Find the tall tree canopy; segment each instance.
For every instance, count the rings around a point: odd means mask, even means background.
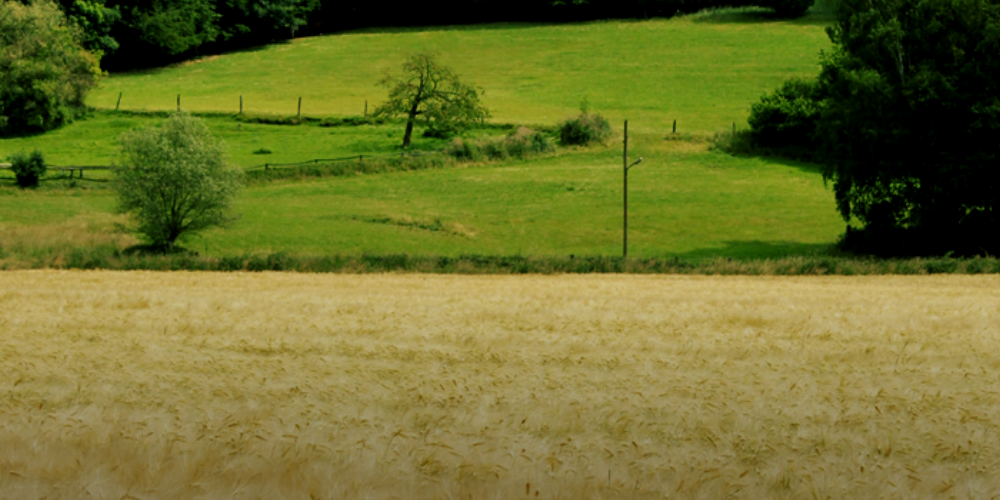
[[[1000,224],[1000,44],[1000,3],[996,0],[844,0],[839,21],[829,32],[838,49],[824,59],[819,85],[827,100],[818,131],[828,157],[823,176],[832,181],[841,215],[848,220],[854,217],[875,231],[897,228],[918,230],[937,246],[944,238],[965,247],[995,246]]]
[[[836,24],[827,30],[836,48],[823,56],[818,81],[789,83],[754,106],[750,121],[757,139],[769,145],[799,144],[818,148],[825,178],[832,183],[840,213],[846,221],[859,221],[864,231],[847,234],[857,248],[887,253],[1000,252],[1000,16],[1000,0],[842,0]]]
[[[38,0],[28,6],[16,2],[0,1],[0,136],[51,130],[72,119],[83,108],[86,95],[101,75],[98,56],[87,51],[81,45],[82,35],[80,29],[68,21],[62,11],[54,4],[46,0]]]

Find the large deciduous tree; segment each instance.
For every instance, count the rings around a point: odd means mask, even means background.
[[[816,107],[803,106],[808,112],[774,115],[802,118],[794,127],[786,127],[786,134],[801,133],[802,125],[815,118],[815,132],[811,139],[822,151],[823,175],[833,186],[839,211],[846,221],[859,221],[864,230],[847,235],[868,248],[889,253],[1000,252],[1000,0],[842,0],[836,24],[828,29],[835,50],[823,56],[821,73],[815,86],[795,94],[795,99],[816,99]],[[789,135],[784,139],[805,142]]]
[[[98,57],[81,47],[81,32],[76,26],[69,23],[61,10],[54,4],[46,0],[38,0],[27,6],[16,2],[0,1],[0,136],[45,131],[55,128],[70,120],[84,108],[85,97],[101,75]]]
[[[429,54],[414,54],[409,56],[403,66],[403,76],[396,77],[387,72],[379,84],[389,89],[389,99],[376,109],[375,116],[382,117],[405,116],[407,120],[402,147],[407,148],[410,144],[414,124],[419,121],[425,125],[430,135],[443,136],[459,132],[489,117],[489,111],[480,101],[481,89],[461,82],[456,74],[449,68],[438,63],[435,57]]]
[[[177,113],[159,128],[137,130],[125,133],[121,140],[121,166],[117,171],[114,185],[120,212],[131,214],[137,223],[138,231],[146,237],[152,248],[162,251],[172,250],[178,238],[215,226],[220,226],[236,219],[231,213],[231,205],[243,182],[243,171],[227,166],[224,144],[214,138],[202,121],[187,114]]]

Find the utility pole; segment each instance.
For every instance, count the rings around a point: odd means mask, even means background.
[[[623,167],[623,255],[623,259],[627,259],[628,243],[628,170],[643,161],[642,157],[630,165],[628,162],[628,122],[627,119],[624,123]]]

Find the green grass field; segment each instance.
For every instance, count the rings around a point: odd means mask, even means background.
[[[402,126],[394,123],[365,126],[322,127],[314,125],[271,125],[239,122],[230,118],[209,116],[204,119],[214,135],[226,142],[231,163],[245,168],[269,163],[287,163],[370,154],[376,155],[398,153],[402,135]],[[0,139],[0,162],[15,151],[38,149],[44,152],[47,163],[60,166],[75,165],[112,165],[116,160],[121,134],[131,129],[157,126],[165,120],[155,116],[138,116],[97,111],[88,117],[46,134],[16,138]],[[447,140],[423,138],[416,134],[411,150],[441,149]],[[502,133],[495,129],[470,130],[467,135],[474,136]],[[254,154],[261,149],[269,150],[271,154]]]
[[[819,52],[830,46],[823,29],[828,20],[814,16],[794,21],[774,21],[748,15],[719,15],[704,14],[667,20],[615,21],[553,26],[501,25],[372,31],[301,39],[149,71],[110,76],[88,99],[91,106],[113,109],[121,92],[123,109],[172,110],[180,93],[184,110],[237,112],[242,94],[247,112],[295,115],[298,97],[302,97],[304,115],[361,115],[366,99],[372,107],[387,95],[376,83],[384,70],[397,70],[407,52],[434,51],[461,76],[485,89],[485,101],[498,122],[552,124],[576,112],[583,97],[615,122],[630,118],[636,130],[661,132],[676,119],[683,132],[711,132],[746,120],[750,103],[789,77],[817,74]]]
[[[113,108],[119,91],[124,92],[123,109],[170,110],[181,92],[185,110],[235,112],[242,93],[248,112],[293,115],[297,96],[304,96],[304,115],[360,115],[366,98],[372,107],[385,93],[374,85],[382,69],[397,67],[406,51],[434,50],[468,80],[483,86],[496,122],[550,125],[576,112],[582,96],[613,121],[617,134],[607,145],[586,149],[566,149],[541,159],[439,170],[279,182],[248,187],[237,204],[243,217],[233,228],[213,230],[184,244],[209,255],[284,251],[303,254],[408,252],[414,254],[618,255],[621,250],[621,120],[629,118],[633,155],[647,158],[630,176],[630,255],[696,258],[722,255],[740,258],[768,257],[821,251],[836,239],[844,224],[836,215],[833,197],[813,167],[783,161],[732,157],[709,151],[700,136],[744,122],[751,102],[789,76],[815,74],[818,53],[827,46],[823,19],[815,16],[796,21],[773,21],[745,14],[722,13],[663,20],[548,26],[503,25],[358,33],[303,39],[147,72],[110,76],[89,101],[98,108]],[[220,116],[206,119],[213,132],[228,143],[233,163],[241,166],[398,151],[400,125],[321,128],[314,125],[280,126],[242,123]],[[112,163],[120,134],[133,127],[154,125],[161,119],[100,110],[87,119],[42,136],[0,140],[0,157],[21,149],[40,148],[55,165]],[[94,190],[45,189],[20,193],[7,182],[0,190],[0,227],[82,223],[109,224],[113,201],[109,192],[93,182]],[[692,141],[664,140],[674,118],[681,133],[695,133]],[[444,142],[420,138],[417,148],[435,149]],[[271,149],[272,155],[253,155],[260,148]],[[501,133],[493,128],[471,134]]]
[[[510,162],[489,166],[298,181],[285,181],[251,187],[240,199],[237,209],[244,217],[232,228],[211,231],[184,244],[210,256],[285,251],[300,254],[359,253],[363,252],[427,254],[618,255],[621,250],[621,190],[620,149],[610,146],[524,162]],[[632,150],[647,159],[630,173],[630,256],[672,256],[695,258],[721,255],[742,258],[782,256],[820,251],[835,239],[844,226],[835,213],[833,198],[811,167],[787,162],[735,158],[686,142],[636,138]],[[76,193],[58,190],[21,193],[5,188],[0,199],[0,212],[9,223],[45,225],[107,217],[114,204],[108,192]]]

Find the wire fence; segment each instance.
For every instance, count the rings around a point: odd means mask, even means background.
[[[384,159],[410,157],[419,157],[432,156],[444,154],[444,151],[414,151],[412,152],[404,151],[397,154],[362,154],[355,156],[309,160],[301,162],[285,163],[265,163],[244,168],[245,171],[264,170],[287,168],[352,161],[363,162],[366,158],[371,159]]]
[[[342,162],[356,161],[362,164],[367,158],[371,160],[412,157],[424,157],[444,154],[443,151],[404,151],[398,154],[361,154],[353,156],[334,158],[320,158],[297,162],[286,163],[268,162],[243,168],[244,171],[268,170],[275,169],[293,168],[314,165],[323,165]],[[63,174],[62,178],[75,179],[73,178],[84,179],[84,171],[109,171],[121,168],[116,166],[90,165],[73,165],[67,166],[49,165],[45,167],[50,171],[58,171]],[[0,170],[12,170],[12,165],[8,163],[0,163]]]

